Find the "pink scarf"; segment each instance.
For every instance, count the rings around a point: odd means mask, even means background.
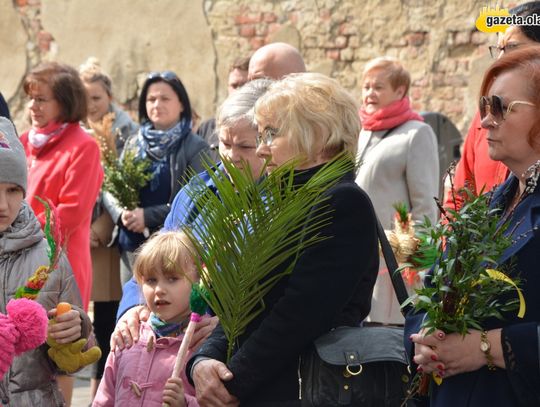
[[[368,114],[363,107],[358,111],[361,119],[363,129],[373,131],[385,130],[394,128],[408,121],[412,120],[425,121],[422,117],[411,109],[409,96],[405,96],[405,97],[390,104],[382,108],[371,114]]]
[[[67,127],[68,123],[58,123],[53,121],[48,124],[42,128],[34,127],[30,130],[28,135],[28,139],[31,145],[35,148],[40,148],[46,144],[51,138],[62,133],[65,128]]]

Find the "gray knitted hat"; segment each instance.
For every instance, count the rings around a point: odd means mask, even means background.
[[[27,163],[24,149],[19,139],[15,128],[12,122],[8,118],[0,117],[0,183],[12,183],[21,186],[26,194],[27,182]]]

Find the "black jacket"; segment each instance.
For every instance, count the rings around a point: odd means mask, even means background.
[[[330,198],[326,203],[333,209],[331,222],[321,230],[321,234],[330,238],[307,248],[299,259],[291,275],[281,279],[265,297],[265,309],[247,328],[245,333],[239,340],[239,345],[228,366],[235,378],[225,384],[230,393],[238,397],[243,407],[265,402],[273,406],[288,404],[298,399],[299,389],[297,372],[299,357],[317,337],[338,326],[356,326],[366,317],[370,310],[373,286],[377,277],[379,257],[375,214],[370,199],[354,182],[354,173],[349,173],[336,185],[328,191]],[[227,341],[219,325],[186,367],[188,373],[197,355],[225,361]],[[303,182],[321,167],[303,172],[297,181]],[[282,264],[277,272],[286,266]]]

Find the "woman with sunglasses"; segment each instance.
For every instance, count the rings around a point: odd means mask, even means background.
[[[431,406],[540,406],[540,300],[537,294],[540,287],[540,275],[537,268],[540,263],[540,237],[537,232],[540,227],[540,189],[537,184],[540,173],[540,46],[518,49],[502,57],[489,68],[482,83],[479,108],[482,127],[487,130],[488,153],[491,159],[502,163],[510,169],[510,177],[494,191],[491,206],[500,209],[501,219],[509,219],[508,233],[514,242],[498,261],[501,266],[510,265],[508,274],[512,278],[519,277],[526,306],[525,317],[518,318],[515,311],[503,313],[504,320],[494,319],[486,321],[481,330],[472,330],[463,337],[458,334],[447,334],[438,330],[427,336],[419,329],[423,314],[407,317],[406,334],[407,344],[419,371],[427,373],[441,372],[444,380],[440,386],[432,386]]]
[[[126,142],[124,150],[133,152],[136,158],[149,160],[152,177],[139,194],[140,206],[132,210],[128,210],[115,205],[113,199],[107,194],[106,203],[115,224],[119,225],[118,241],[121,254],[121,279],[123,284],[132,277],[132,267],[134,260],[134,252],[152,233],[160,228],[170,210],[170,204],[178,191],[186,182],[192,171],[199,172],[203,170],[203,163],[209,151],[208,144],[198,136],[192,132],[192,112],[189,97],[183,84],[173,71],[150,73],[143,85],[139,101],[139,115],[140,127],[139,132],[130,137]]]
[[[481,118],[478,111],[474,117],[464,142],[461,158],[456,167],[453,182],[454,191],[457,191],[465,186],[477,193],[489,191],[495,186],[501,184],[508,176],[509,170],[502,162],[492,160],[488,155],[487,132],[481,125]],[[489,47],[491,57],[496,59],[523,46],[540,43],[540,25],[532,26],[509,26],[505,32],[499,36],[498,44]],[[530,16],[540,17],[540,1],[533,1],[516,6],[508,11],[513,15],[525,17]],[[445,207],[452,208],[460,207],[462,202],[460,195],[449,191],[445,200]]]

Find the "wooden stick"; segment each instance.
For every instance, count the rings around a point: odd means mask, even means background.
[[[197,323],[201,321],[201,317],[198,313],[192,312],[190,318],[190,322],[189,322],[177,355],[174,366],[172,376],[174,378],[180,377],[180,370],[184,367],[185,363],[185,358],[196,327]],[[169,407],[168,403],[163,403],[163,407]]]
[[[185,359],[189,345],[193,336],[197,323],[201,321],[201,316],[192,311],[190,319],[180,347],[176,358],[175,365],[173,371],[172,377],[180,377],[180,370],[184,367],[185,363]]]

